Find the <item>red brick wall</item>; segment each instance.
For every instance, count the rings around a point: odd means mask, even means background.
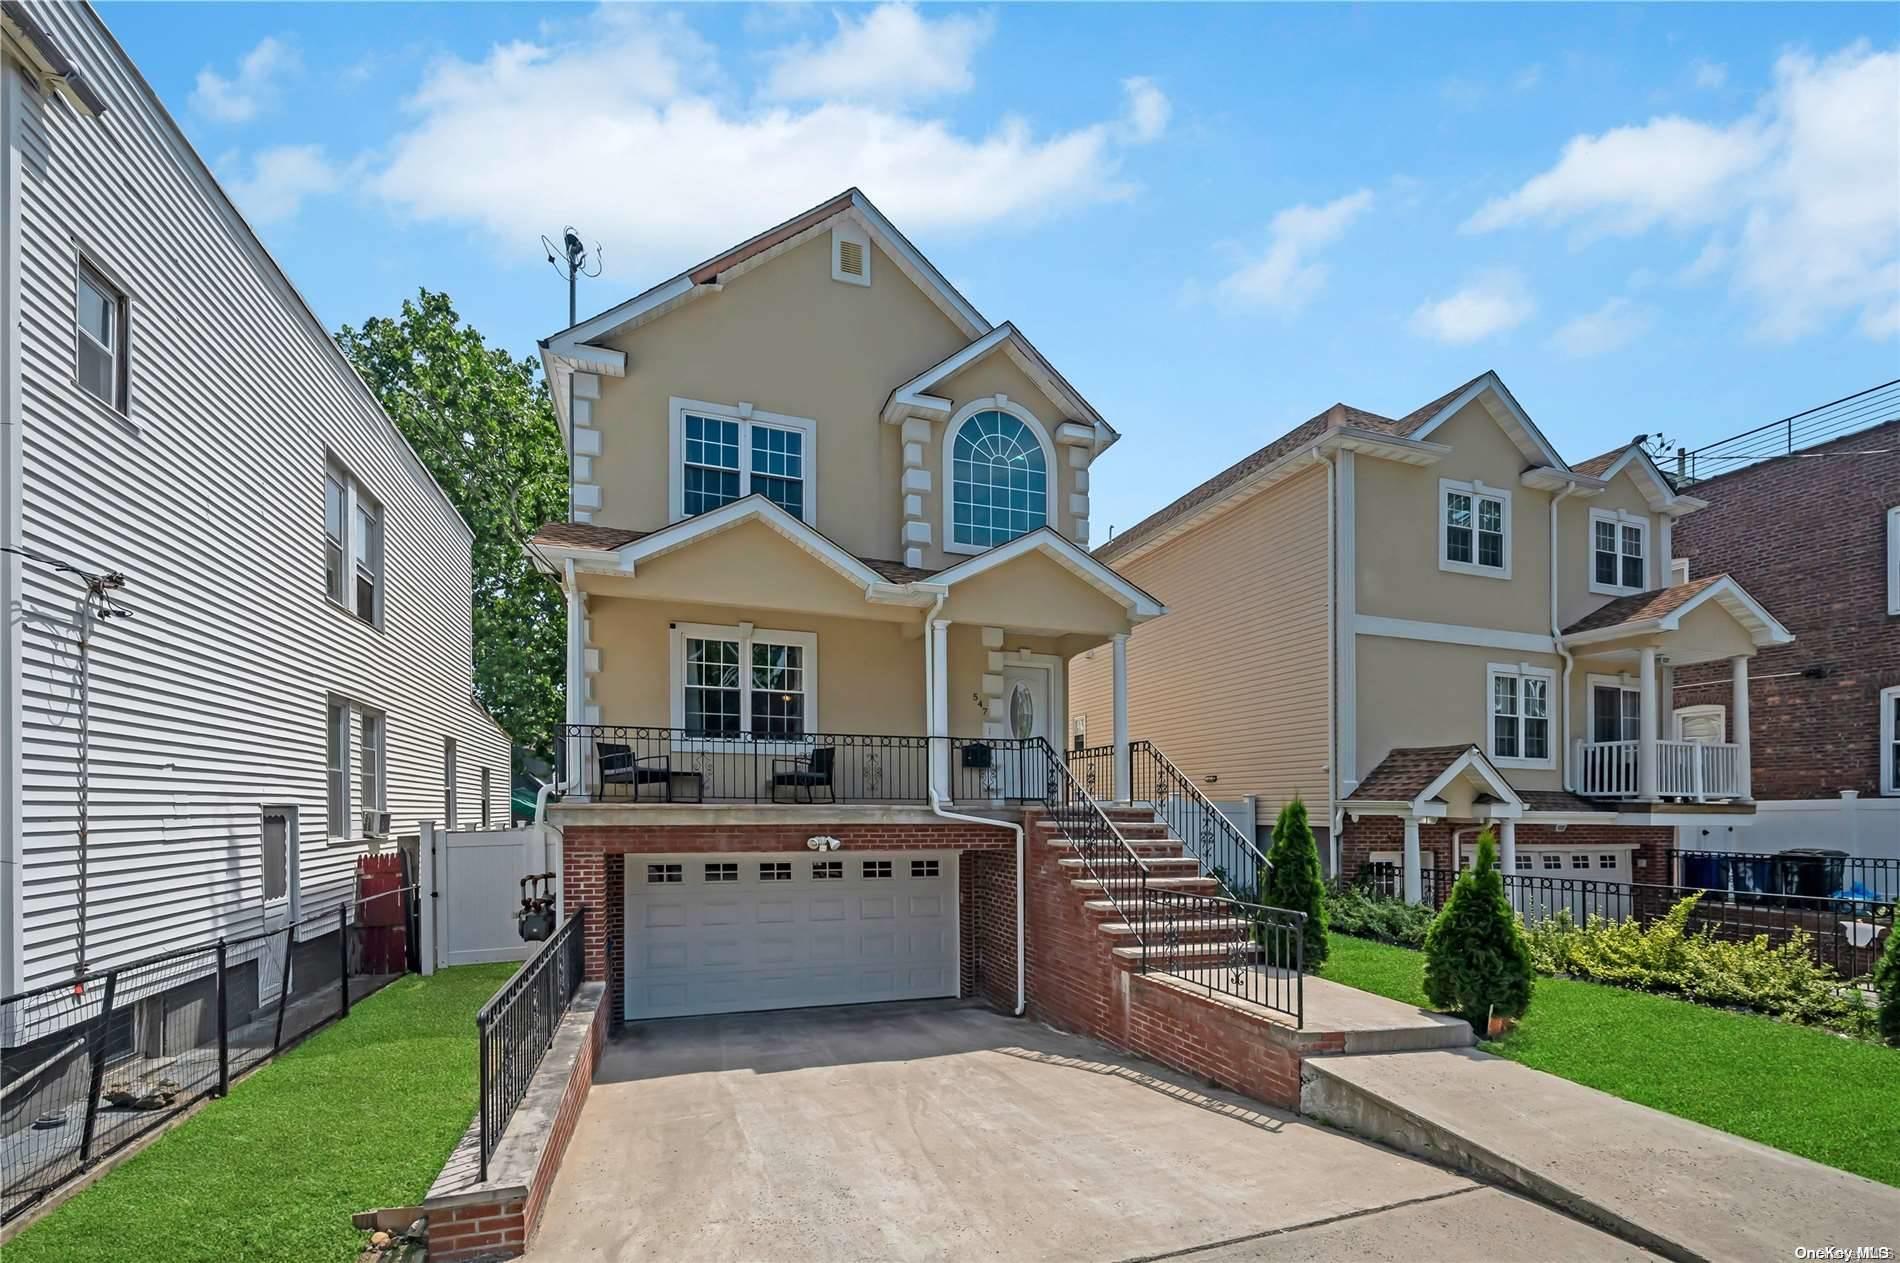
[[[1014,853],[990,851],[968,851],[961,858],[961,890],[963,975],[961,995],[979,998],[1004,1013],[1014,1012],[1016,993],[1016,870]]]
[[[1666,827],[1638,827],[1607,825],[1569,825],[1560,833],[1554,826],[1521,824],[1516,829],[1516,842],[1519,847],[1541,846],[1592,847],[1600,845],[1637,846],[1632,856],[1631,881],[1666,883],[1670,881],[1664,851],[1674,845],[1674,831]],[[1372,852],[1403,852],[1403,824],[1398,818],[1369,816],[1353,822],[1349,816],[1340,836],[1345,877],[1355,878]],[[1473,827],[1467,824],[1454,825],[1442,823],[1420,826],[1420,851],[1433,853],[1438,870],[1445,871],[1453,867],[1452,832]],[[1475,841],[1474,833],[1466,841]]]
[[[1298,1039],[1263,1015],[1180,990],[1158,981],[1155,975],[1131,974],[1126,1046],[1163,1064],[1272,1105],[1297,1111],[1300,1104],[1300,1065],[1305,1056],[1345,1051],[1345,1034],[1336,1031]]]
[[[1712,505],[1678,522],[1673,538],[1675,556],[1689,558],[1692,578],[1728,572],[1796,636],[1794,644],[1762,650],[1750,663],[1752,791],[1757,799],[1828,798],[1848,788],[1870,797],[1879,793],[1878,708],[1880,690],[1900,684],[1900,617],[1886,614],[1886,510],[1900,501],[1900,421],[1814,447],[1797,457],[1766,462],[1697,484],[1690,491]],[[1675,704],[1731,703],[1727,664],[1678,668]],[[1885,448],[1883,456],[1858,454]]]

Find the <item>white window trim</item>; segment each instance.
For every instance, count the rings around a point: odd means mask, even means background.
[[[834,281],[866,287],[871,286],[872,248],[868,233],[852,224],[841,223],[833,228],[831,236],[831,276]],[[841,267],[841,247],[844,242],[854,242],[862,247],[863,275],[855,276],[844,272]]]
[[[384,628],[388,569],[387,563],[388,541],[387,515],[382,504],[340,460],[330,454],[325,461],[325,474],[340,483],[344,492],[341,547],[342,600],[332,597],[325,584],[324,600],[333,609],[339,610],[353,621],[380,631]],[[376,520],[378,528],[374,551],[374,609],[366,620],[355,610],[356,571],[355,536],[358,505],[366,505]],[[319,500],[318,529],[327,548],[327,528],[322,520],[324,505]],[[320,563],[319,583],[324,583]]]
[[[324,717],[327,726],[340,712],[341,740],[342,818],[343,832],[336,831],[339,821],[333,818],[326,821],[326,843],[333,846],[361,845],[365,839],[361,818],[368,811],[388,811],[389,777],[388,749],[389,745],[387,712],[335,693],[326,695]],[[373,805],[361,800],[359,748],[364,718],[375,720],[378,802]],[[333,738],[326,733],[326,814],[328,806],[328,741]]]
[[[1712,715],[1719,720],[1719,730],[1723,733],[1722,742],[1727,743],[1727,705],[1717,703],[1709,703],[1678,707],[1673,710],[1672,727],[1673,739],[1677,741],[1687,740],[1682,736],[1683,718],[1702,715]]]
[[[353,740],[356,729],[353,706],[345,699],[331,695],[325,697],[324,721],[326,726],[325,742],[326,762],[326,840],[333,845],[351,841],[350,821],[358,818],[353,813],[355,760],[353,756]],[[331,741],[338,746],[338,774],[340,781],[340,803],[331,804],[328,784],[329,764],[328,755]],[[334,813],[328,809],[333,805],[339,808]],[[343,831],[336,830],[339,823],[344,825]]]
[[[1512,573],[1513,533],[1511,492],[1507,489],[1491,487],[1479,481],[1464,481],[1441,479],[1435,507],[1438,526],[1437,566],[1441,571],[1509,580]],[[1448,559],[1448,524],[1446,520],[1446,499],[1453,492],[1473,497],[1473,562],[1459,562]],[[1502,543],[1502,568],[1483,567],[1475,561],[1477,554],[1477,497],[1501,501]]]
[[[1641,684],[1630,676],[1594,673],[1587,673],[1585,679],[1585,688],[1582,700],[1581,728],[1584,744],[1595,744],[1594,731],[1594,694],[1597,687],[1612,688],[1637,695],[1640,708]]]
[[[722,625],[675,623],[670,626],[670,725],[676,732],[673,742],[674,750],[692,750],[723,741],[749,741],[748,748],[764,752],[804,752],[812,747],[808,735],[821,731],[818,722],[818,654],[816,633],[757,628],[750,624]],[[693,738],[685,735],[685,643],[688,638],[736,640],[740,645],[740,715],[743,734],[750,731],[751,649],[755,643],[798,646],[803,650],[806,711],[805,717],[806,739],[779,738],[752,742],[750,736]]]
[[[1558,702],[1555,670],[1524,663],[1514,664],[1491,663],[1487,665],[1484,708],[1484,748],[1487,756],[1496,766],[1523,769],[1554,769],[1558,742],[1556,709]],[[1542,679],[1545,683],[1546,758],[1540,759],[1497,755],[1494,748],[1495,731],[1494,722],[1495,679],[1500,676]],[[1523,748],[1524,717],[1523,710],[1523,691],[1520,683],[1518,724],[1520,741],[1519,748]]]
[[[802,521],[816,526],[817,484],[816,423],[813,419],[774,413],[754,408],[749,402],[729,405],[677,397],[669,397],[669,447],[668,464],[669,522],[685,520],[684,497],[685,440],[684,419],[687,412],[740,423],[740,498],[752,493],[751,430],[753,423],[802,433],[802,447],[804,496]]]
[[[1586,556],[1588,589],[1592,594],[1614,596],[1629,595],[1648,590],[1653,563],[1650,523],[1648,517],[1619,510],[1589,509],[1585,552]],[[1621,547],[1623,526],[1637,527],[1641,537],[1643,552],[1643,586],[1631,587],[1620,584],[1603,584],[1597,580],[1595,559],[1597,551],[1595,541],[1596,524],[1601,521],[1613,523],[1617,528],[1618,574],[1620,579],[1622,558]]]
[[[1690,582],[1691,568],[1690,558],[1672,558],[1669,564],[1669,586],[1675,586]]]
[[[1888,509],[1886,514],[1887,532],[1887,611],[1889,615],[1900,615],[1900,505]]]
[[[946,426],[940,454],[943,551],[950,554],[979,555],[1001,545],[976,545],[957,542],[955,538],[954,507],[954,450],[957,435],[965,422],[980,412],[999,411],[1014,417],[1028,427],[1042,448],[1045,458],[1044,523],[1059,530],[1057,517],[1059,468],[1056,449],[1049,431],[1036,414],[1019,401],[998,394],[970,401],[953,414]]]
[[[1893,749],[1897,734],[1895,716],[1896,699],[1900,697],[1900,685],[1882,690],[1880,697],[1881,710],[1880,719],[1881,742],[1879,752],[1881,774],[1880,783],[1882,796],[1900,796],[1900,758],[1896,758]]]

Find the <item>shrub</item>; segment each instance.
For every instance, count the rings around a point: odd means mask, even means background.
[[[1306,969],[1316,969],[1325,961],[1328,951],[1328,922],[1324,885],[1317,846],[1303,801],[1297,795],[1282,810],[1274,828],[1272,848],[1267,856],[1271,868],[1260,877],[1263,904],[1307,914],[1303,929],[1303,958]]]
[[[1875,967],[1873,978],[1877,1009],[1877,1028],[1882,1039],[1890,1045],[1900,1046],[1900,945],[1900,933],[1890,926],[1885,947]]]
[[[1483,1034],[1490,1016],[1517,1018],[1529,1008],[1533,982],[1532,958],[1516,916],[1505,897],[1501,877],[1496,868],[1496,842],[1488,827],[1480,836],[1473,867],[1459,876],[1446,903],[1432,925],[1425,942],[1424,990],[1430,1003],[1441,1010],[1458,1014]]]
[[[1372,893],[1358,886],[1346,883],[1336,883],[1327,893],[1328,930],[1413,948],[1422,947],[1435,914],[1429,907],[1407,903],[1399,898]]]

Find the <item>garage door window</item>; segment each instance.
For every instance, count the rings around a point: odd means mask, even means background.
[[[788,862],[769,862],[759,864],[759,877],[761,881],[788,881],[792,879],[792,865]]]
[[[1528,853],[1520,852],[1516,854],[1514,866],[1516,871],[1523,872],[1529,872],[1533,868],[1531,857]]]
[[[840,880],[844,878],[843,862],[838,860],[814,861],[812,872],[812,880]]]
[[[879,860],[875,861],[863,861],[862,876],[867,879],[889,879],[892,875],[892,862],[887,860]]]
[[[1552,852],[1542,854],[1542,867],[1546,870],[1562,870],[1562,855]]]
[[[651,884],[677,884],[683,882],[683,867],[679,864],[648,864],[647,869],[647,881]]]
[[[1612,871],[1618,867],[1618,857],[1614,854],[1605,853],[1598,856],[1598,868]]]
[[[739,877],[737,863],[709,863],[704,866],[704,880],[710,883],[729,882],[737,882]]]
[[[940,876],[940,861],[935,859],[927,860],[913,860],[911,864],[911,878],[935,878]]]
[[[1588,854],[1579,852],[1575,853],[1571,856],[1571,867],[1574,869],[1589,870],[1590,866],[1590,858]]]

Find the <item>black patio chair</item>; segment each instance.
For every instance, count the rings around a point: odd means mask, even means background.
[[[631,746],[627,744],[596,742],[603,799],[607,786],[622,785],[630,787],[629,796],[638,801],[641,786],[651,784],[661,785],[664,802],[672,800],[672,777],[669,753],[663,753],[642,757],[635,755]]]
[[[836,748],[827,746],[813,749],[809,755],[799,758],[772,760],[771,795],[772,801],[777,802],[780,788],[791,788],[794,793],[794,801],[815,802],[815,791],[819,786],[826,789],[829,802],[836,802],[834,779]]]

